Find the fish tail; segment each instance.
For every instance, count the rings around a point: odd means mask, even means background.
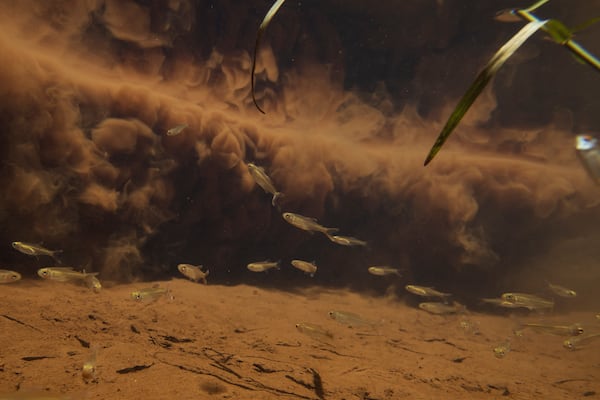
[[[56,255],[58,254],[62,254],[63,252],[63,250],[55,250],[49,253],[50,257],[54,259],[58,264],[62,264],[62,263],[61,259]]]
[[[272,199],[272,203],[271,201],[273,207],[278,207],[277,201],[281,198],[284,197],[284,193],[280,192],[275,192],[273,195]]]

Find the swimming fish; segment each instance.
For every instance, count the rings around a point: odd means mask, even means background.
[[[326,234],[330,241],[331,241],[337,244],[345,246],[368,246],[367,242],[353,237]]]
[[[576,297],[577,293],[573,290],[557,285],[555,285],[549,282],[547,282],[548,287],[552,292],[561,297],[570,298]]]
[[[136,291],[131,292],[131,298],[137,301],[146,302],[152,302],[157,300],[161,297],[165,295],[169,292],[169,289],[162,287],[156,286],[146,288]]]
[[[411,293],[421,296],[426,297],[436,297],[445,298],[451,296],[451,294],[447,293],[440,292],[431,287],[426,287],[414,285],[405,285],[405,289]]]
[[[253,102],[256,107],[261,113],[265,114],[258,104],[255,97],[255,73],[256,65],[257,51],[260,45],[261,39],[264,32],[268,26],[271,20],[278,11],[283,4],[285,0],[276,0],[268,11],[260,25],[257,33],[253,55],[252,61],[251,74],[251,93]]]
[[[250,263],[247,265],[247,269],[253,272],[264,272],[269,270],[270,269],[274,268],[279,269],[279,261],[275,262],[269,261],[261,261],[263,262],[258,262]]]
[[[577,323],[569,325],[550,325],[534,323],[520,323],[519,328],[515,332],[516,335],[520,336],[520,334],[524,329],[529,328],[535,331],[545,333],[562,336],[575,336],[582,335],[584,331],[583,327]]]
[[[209,274],[209,269],[205,272],[202,271],[202,265],[195,266],[190,264],[178,264],[177,268],[182,274],[191,280],[195,282],[201,281],[205,284],[207,284],[206,278]]]
[[[380,276],[396,275],[401,278],[401,275],[398,269],[386,266],[373,266],[368,268],[368,272],[373,275]]]
[[[312,337],[317,340],[329,340],[333,339],[333,334],[320,326],[315,324],[307,323],[299,323],[295,325],[298,330],[302,333]]]
[[[340,229],[336,228],[328,228],[323,226],[319,224],[315,218],[307,217],[297,214],[287,212],[282,214],[283,218],[290,224],[300,229],[307,231],[312,231],[321,232],[328,236],[331,234],[335,233]]]
[[[523,307],[522,305],[513,303],[505,300],[501,298],[482,298],[481,301],[485,303],[494,305],[506,308],[518,308]]]
[[[76,271],[71,267],[47,267],[37,270],[37,275],[46,280],[50,280],[60,282],[87,283],[87,279],[91,279],[90,276],[95,276],[99,274],[98,272],[91,273],[81,272]]]
[[[495,357],[500,358],[502,358],[506,356],[511,349],[510,342],[508,339],[507,341],[502,343],[494,348],[493,350]]]
[[[340,311],[331,311],[327,314],[333,319],[341,324],[345,325],[349,327],[371,326],[375,325],[373,323],[364,319],[360,316],[356,314],[350,312]]]
[[[97,350],[97,346],[94,346],[92,349],[88,359],[85,360],[82,367],[82,377],[86,382],[95,379],[96,375],[96,364]]]
[[[167,136],[174,136],[180,134],[184,129],[188,127],[188,125],[186,124],[181,124],[171,128],[166,132]]]
[[[85,278],[84,276],[84,281],[87,287],[91,289],[96,293],[98,293],[101,291],[102,287],[101,283],[98,279],[95,274],[86,274]]]
[[[451,314],[458,313],[466,311],[465,306],[455,302],[451,305],[438,302],[423,302],[419,303],[418,307],[423,310],[433,314],[440,315]]]
[[[20,273],[14,271],[8,270],[0,269],[0,283],[9,283],[17,281],[21,279],[22,278]]]
[[[591,333],[586,335],[575,336],[568,339],[563,342],[564,347],[570,350],[576,350],[580,349],[587,344],[600,338],[600,332]]]
[[[60,263],[60,261],[57,257],[57,253],[58,254],[62,253],[62,250],[50,250],[38,245],[22,242],[12,242],[12,247],[16,250],[24,254],[37,257],[40,256],[48,256],[52,258],[57,262]]]
[[[598,141],[598,139],[588,134],[580,134],[575,137],[575,146],[578,155],[582,163],[590,176],[596,183],[600,183],[600,151]]]
[[[524,293],[505,293],[500,296],[504,300],[519,306],[524,307],[530,310],[545,309],[550,309],[554,307],[554,302],[551,300],[544,299],[538,296],[530,294]]]
[[[266,173],[263,168],[256,165],[252,163],[247,163],[247,166],[251,175],[256,183],[267,193],[271,194],[273,196],[271,202],[274,207],[276,206],[277,199],[284,194],[278,191],[277,191],[270,177]]]
[[[317,266],[313,263],[308,262],[301,260],[295,259],[291,261],[291,265],[300,270],[310,275],[310,277],[313,277],[317,270]]]

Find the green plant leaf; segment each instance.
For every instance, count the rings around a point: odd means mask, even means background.
[[[449,118],[430,151],[424,163],[425,166],[430,162],[440,150],[444,143],[462,119],[468,110],[482,91],[492,78],[506,61],[524,42],[548,21],[532,21],[526,25],[498,50],[479,74],[463,96]]]
[[[251,93],[253,102],[256,107],[261,113],[265,114],[258,104],[255,97],[255,73],[257,53],[264,32],[267,28],[275,14],[276,14],[285,1],[286,0],[276,0],[275,2],[268,11],[260,25],[257,33],[253,55],[251,73]]]

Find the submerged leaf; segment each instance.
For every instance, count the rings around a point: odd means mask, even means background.
[[[554,19],[552,19],[547,21],[544,29],[551,37],[555,42],[562,45],[568,42],[572,38],[573,34],[570,29],[566,27],[563,23]]]
[[[255,73],[257,53],[260,43],[263,34],[272,19],[279,9],[283,4],[286,0],[276,0],[267,13],[259,27],[257,34],[253,55],[252,65],[251,72],[251,93],[254,104],[261,113],[265,114],[258,104],[255,97]]]
[[[534,21],[529,23],[525,26],[506,43],[505,43],[491,59],[486,66],[480,73],[464,95],[449,118],[429,153],[425,161],[424,165],[428,164],[440,150],[442,146],[452,132],[464,116],[475,100],[492,78],[511,55],[532,35],[546,23],[546,21]]]

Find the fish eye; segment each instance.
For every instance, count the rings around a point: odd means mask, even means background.
[[[16,275],[12,275],[11,278],[13,280],[17,280],[18,278],[18,276]]]

